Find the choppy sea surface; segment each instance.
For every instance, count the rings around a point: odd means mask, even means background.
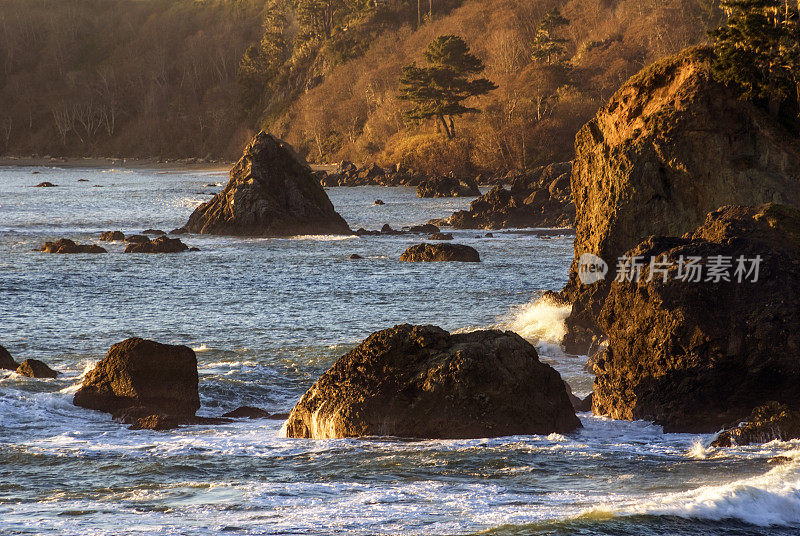
[[[184,427],[171,432],[131,431],[104,414],[74,407],[70,401],[84,374],[117,342],[133,335],[193,347],[198,355],[202,415],[217,415],[245,404],[285,413],[332,363],[370,333],[400,323],[433,323],[451,331],[496,327],[515,330],[536,344],[543,359],[558,369],[580,396],[589,393],[592,379],[584,369],[585,357],[566,355],[559,348],[565,309],[534,304],[541,291],[562,287],[572,255],[572,237],[544,238],[527,233],[455,231],[456,241],[479,249],[482,263],[399,263],[399,254],[421,237],[302,237],[295,239],[250,239],[186,236],[181,239],[201,252],[169,255],[122,255],[122,243],[101,243],[111,251],[104,255],[50,255],[30,251],[47,240],[64,237],[97,244],[100,231],[121,230],[128,235],[150,227],[168,230],[183,225],[194,207],[222,188],[225,173],[35,168],[0,168],[0,342],[19,360],[37,357],[63,373],[56,380],[35,380],[0,371],[0,534],[106,535],[261,534],[724,535],[800,534],[800,442],[780,442],[729,449],[708,448],[712,436],[666,434],[652,423],[615,421],[580,413],[583,429],[572,434],[450,441],[413,441],[391,438],[348,440],[300,440],[279,438],[280,421],[238,421],[229,425]],[[408,227],[468,206],[469,199],[417,199],[413,188],[360,188],[329,189],[330,200],[353,228]],[[45,179],[58,188],[32,188]],[[366,259],[348,260],[353,252]]]

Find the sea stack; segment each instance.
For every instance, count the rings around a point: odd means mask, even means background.
[[[452,334],[434,326],[400,325],[372,334],[356,348],[339,359],[305,394],[291,412],[283,430],[287,437],[318,439],[367,436],[393,436],[423,438],[476,438],[534,434],[567,433],[581,426],[568,397],[564,382],[556,370],[540,361],[535,348],[515,333],[494,330]]]
[[[230,172],[230,180],[224,189],[194,211],[184,229],[191,233],[263,237],[280,237],[313,234],[352,234],[351,230],[345,221],[335,210],[327,195],[305,161],[286,143],[262,131],[247,145],[243,155]]]
[[[710,71],[711,49],[699,46],[651,65],[627,81],[577,134],[571,183],[576,209],[574,260],[565,296],[573,303],[573,312],[568,322],[567,351],[584,354],[594,337],[601,334],[596,322],[616,270],[618,257],[650,236],[681,236],[702,224],[707,214],[725,205],[753,205],[775,202],[800,207],[800,141],[758,107],[741,99],[735,90],[713,81]],[[576,276],[580,258],[585,252],[601,257],[610,268],[605,280],[588,286]]]

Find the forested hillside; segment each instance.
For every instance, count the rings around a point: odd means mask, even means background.
[[[722,17],[715,0],[354,0],[6,0],[0,6],[0,153],[113,156],[212,157],[234,158],[252,131],[265,126],[316,161],[351,160],[405,163],[419,169],[468,172],[508,170],[571,158],[573,134],[629,76],[652,61],[703,40]],[[482,74],[499,88],[468,103],[484,112],[457,118],[456,137],[448,139],[433,120],[409,123],[402,114],[409,104],[398,99],[400,69],[420,60],[427,44],[444,33],[461,36],[487,67]]]

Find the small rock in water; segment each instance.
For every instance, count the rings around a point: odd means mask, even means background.
[[[44,181],[34,186],[37,187],[55,187],[58,186],[50,182]]]
[[[0,369],[10,370],[15,371],[20,366],[13,358],[8,350],[1,345],[0,346]]]
[[[142,232],[142,234],[147,235],[163,235],[168,234],[162,230],[154,229],[147,229]]]
[[[470,262],[480,262],[480,257],[478,251],[469,246],[458,244],[431,244],[425,243],[409,247],[402,255],[399,260],[407,262],[440,262],[447,261]]]
[[[349,259],[353,260],[357,260],[365,258],[360,255],[355,253],[350,255]]]
[[[125,235],[120,231],[107,231],[100,234],[100,240],[105,241],[125,241]]]
[[[431,234],[428,238],[428,240],[433,240],[444,241],[453,240],[453,235],[450,233],[444,233],[438,232]]]
[[[186,251],[189,249],[179,238],[169,238],[165,236],[161,236],[153,240],[141,243],[132,243],[127,246],[123,253],[174,253]]]
[[[242,406],[232,411],[226,413],[221,416],[225,418],[237,418],[260,419],[267,419],[271,418],[271,414],[259,408],[248,406]]]
[[[384,201],[377,199],[374,203],[374,205],[385,205]]]
[[[34,250],[49,253],[65,254],[86,253],[107,253],[107,250],[97,245],[88,245],[77,244],[73,241],[69,239],[61,239],[55,242],[46,242],[41,248]]]
[[[146,243],[150,241],[150,238],[144,235],[140,234],[138,235],[132,235],[126,238],[125,239],[126,242],[133,243]]]
[[[89,180],[87,179],[78,179],[77,182],[89,182]]]
[[[486,233],[485,237],[488,238],[493,238],[494,236],[494,234],[490,232],[488,233]]]
[[[56,378],[59,374],[58,372],[53,370],[43,362],[35,359],[27,359],[22,362],[16,370],[16,373],[25,376],[33,378]]]
[[[409,232],[413,233],[426,234],[434,234],[440,232],[440,228],[434,224],[429,223],[422,225],[410,226]]]

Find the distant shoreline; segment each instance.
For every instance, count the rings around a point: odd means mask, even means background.
[[[233,166],[233,162],[207,162],[194,159],[178,159],[170,161],[165,161],[154,158],[110,158],[88,157],[24,157],[2,156],[0,160],[0,167],[45,167],[103,169],[109,168],[132,169],[152,169],[182,171],[186,170],[201,171],[228,171]]]

